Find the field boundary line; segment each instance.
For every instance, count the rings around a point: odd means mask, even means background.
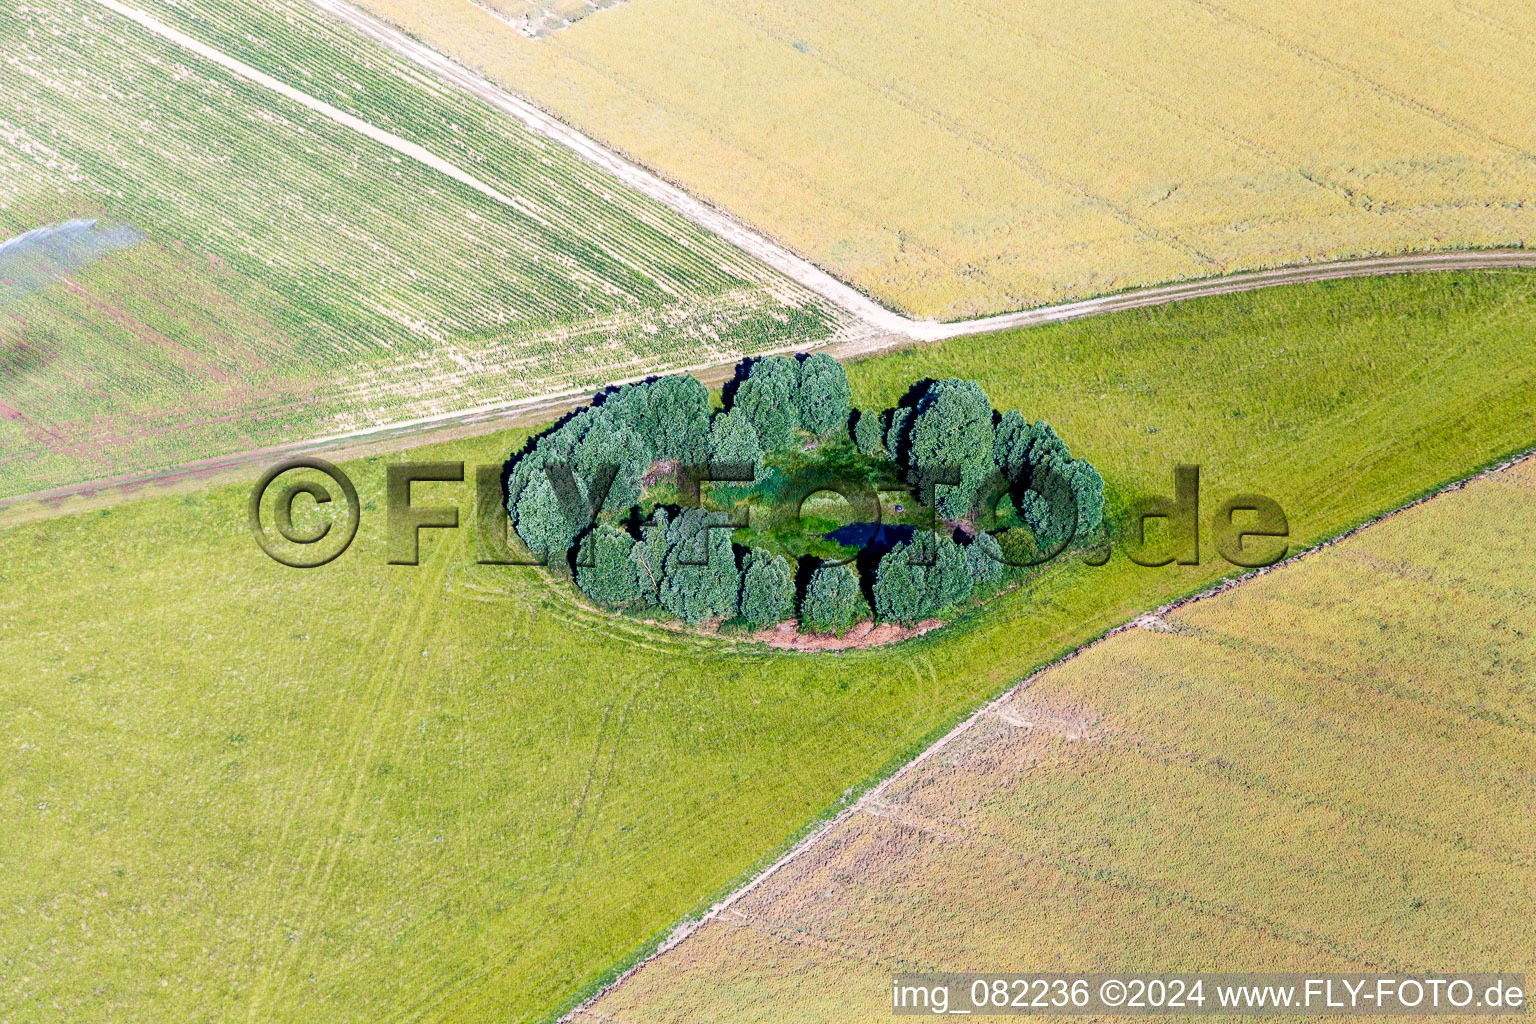
[[[952,337],[1054,323],[1184,301],[1293,284],[1412,273],[1507,269],[1536,270],[1536,251],[1512,249],[1453,251],[1370,258],[1248,272],[1169,285],[1151,286],[1107,296],[958,323],[933,325],[951,331],[941,337],[915,337],[909,333],[872,330],[834,335],[816,345],[799,344],[751,353],[752,357],[803,352],[816,347],[844,361],[878,355],[917,342],[941,341]],[[71,497],[93,495],[111,488],[141,489],[153,484],[169,484],[183,477],[216,475],[272,459],[387,441],[440,429],[477,428],[481,434],[522,423],[538,413],[557,413],[580,405],[602,390],[644,380],[659,373],[691,373],[707,383],[726,378],[744,356],[730,361],[671,367],[598,384],[500,402],[172,465],[151,471],[96,479],[0,499],[0,513],[24,501],[55,505]],[[116,5],[116,0],[94,0],[100,4]],[[0,515],[0,527],[9,522]]]
[[[1322,263],[1305,263],[1168,284],[1148,286],[1089,299],[1029,309],[970,320],[932,325],[939,330],[921,340],[943,340],[954,337],[1066,321],[1093,315],[1139,309],[1183,300],[1239,293],[1275,286],[1411,273],[1485,269],[1536,269],[1536,251],[1504,248],[1481,250],[1453,250],[1366,257]]]
[[[1132,289],[1104,296],[949,322],[915,319],[887,308],[731,214],[699,198],[541,108],[345,0],[309,0],[312,4],[376,43],[521,122],[526,128],[573,151],[576,155],[774,269],[799,284],[879,329],[922,341],[934,341],[995,330],[1065,320],[1094,313],[1145,307],[1158,293],[1169,293],[1165,301],[1239,291],[1274,283],[1294,283],[1422,269],[1536,266],[1536,256],[1521,249],[1447,250],[1298,264]],[[1397,269],[1367,270],[1375,265],[1401,265]],[[471,4],[488,17],[494,17],[478,4]],[[1479,257],[1492,260],[1478,265]]]
[[[574,152],[580,158],[729,243],[798,284],[881,329],[911,335],[912,320],[887,309],[785,247],[765,237],[732,216],[708,204],[570,126],[529,101],[502,88],[397,29],[341,0],[310,0],[317,7],[380,46],[521,122],[527,129]]]
[[[689,373],[699,377],[725,380],[745,355],[727,362],[705,363],[667,368],[611,381],[384,424],[177,464],[146,472],[107,477],[9,497],[0,497],[0,511],[24,502],[56,504],[75,496],[88,496],[112,488],[142,489],[154,484],[168,484],[182,477],[209,476],[286,457],[344,449],[444,429],[483,426],[482,434],[529,422],[531,417],[556,414],[583,405],[604,390],[644,381],[660,373],[671,374]],[[759,351],[750,358],[797,353],[817,349],[845,358],[880,353],[909,343],[909,337],[877,336],[871,339],[856,334],[853,338],[833,336],[816,345],[797,344]],[[416,440],[410,447],[431,442]],[[8,525],[0,516],[0,526]]]
[[[1168,614],[1187,605],[1206,600],[1329,549],[1377,525],[1445,495],[1465,489],[1470,484],[1501,473],[1536,458],[1536,446],[1502,458],[1470,474],[1420,494],[1401,505],[1371,517],[1269,566],[1245,571],[1129,619],[1080,644],[1034,670],[976,709],[931,745],[865,791],[854,802],[810,829],[777,859],[697,917],[686,919],[645,955],[556,1019],[558,1024],[575,1024],[601,1000],[653,961],[681,945],[711,921],[719,917],[810,850],[850,818],[879,804],[890,787],[943,751],[991,715],[1003,719],[1000,709],[1030,686],[1039,677],[1120,634],[1137,628],[1154,628]]]

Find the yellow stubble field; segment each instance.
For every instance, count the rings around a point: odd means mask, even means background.
[[[1536,460],[1407,510],[1304,560],[1121,633],[1038,675],[957,738],[897,777],[881,794],[683,943],[646,966],[592,1009],[592,1022],[887,1020],[892,974],[907,971],[1244,971],[1393,972],[1526,969],[1536,955],[1536,716]]]
[[[1536,3],[1448,0],[1265,3],[1260,0],[1123,0],[1070,6],[1038,0],[990,0],[938,5],[909,0],[830,4],[808,0],[628,0],[534,40],[509,0],[363,0],[373,11],[765,231],[883,302],[919,316],[954,319],[1109,292],[1135,285],[1297,262],[1423,249],[1524,244],[1536,226]]]

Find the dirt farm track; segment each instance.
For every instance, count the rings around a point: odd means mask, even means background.
[[[87,499],[92,506],[140,496],[151,496],[187,482],[252,477],[260,467],[287,457],[325,453],[340,457],[399,450],[421,444],[544,422],[589,401],[592,391],[585,389],[548,395],[280,446],[256,449],[170,467],[151,473],[105,478],[0,500],[0,523],[56,515],[70,499]],[[1488,250],[1416,254],[1298,266],[1132,290],[1116,295],[938,326],[949,330],[939,338],[919,339],[905,333],[884,333],[832,344],[826,351],[840,359],[860,358],[910,345],[952,337],[1059,322],[1194,299],[1293,284],[1420,272],[1536,268],[1536,251]],[[735,361],[685,368],[709,386],[729,380]]]

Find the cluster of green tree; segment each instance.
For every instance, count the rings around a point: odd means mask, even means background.
[[[726,619],[738,618],[747,626],[760,630],[795,615],[797,602],[795,570],[787,558],[761,549],[747,549],[739,563],[727,526],[717,513],[689,508],[672,517],[661,507],[643,525],[638,540],[624,529],[605,523],[596,529],[590,558],[577,561],[575,583],[592,599],[615,609],[639,611],[661,609],[690,624],[714,616]],[[868,604],[850,618],[841,593],[823,593],[830,585],[819,578],[829,569],[815,573],[801,603],[802,620],[844,629],[868,615]],[[855,596],[862,602],[856,577],[847,572]]]
[[[1031,424],[1019,413],[1011,410],[1001,415],[995,429],[993,454],[996,467],[1013,490],[1020,511],[1029,526],[1041,537],[1042,546],[1053,547],[1068,533],[1085,539],[1094,535],[1102,522],[1105,486],[1102,477],[1088,461],[1072,458],[1066,445],[1049,425],[1039,420]],[[1046,506],[1068,508],[1075,521],[1052,515]]]
[[[622,517],[639,501],[643,475],[659,462],[691,467],[706,464],[749,465],[761,472],[764,454],[791,446],[799,431],[822,436],[846,426],[850,388],[842,366],[824,353],[802,359],[775,357],[751,361],[748,375],[739,383],[729,408],[711,415],[710,394],[701,382],[687,374],[657,378],[604,393],[593,405],[569,415],[514,458],[507,482],[507,507],[518,536],[534,554],[556,563],[575,543],[578,537],[605,512]]]
[[[996,476],[1010,493],[1029,527],[1041,536],[1042,546],[1065,535],[1087,538],[1095,534],[1102,521],[1104,494],[1102,477],[1087,460],[1073,459],[1065,443],[1046,422],[1029,422],[1017,411],[996,414],[985,391],[975,381],[952,379],[925,382],[909,396],[910,402],[888,410],[861,410],[856,413],[851,433],[856,447],[868,457],[892,459],[905,470],[909,481],[920,482],[928,472],[935,510],[946,520],[962,520],[973,514],[992,491],[987,484]],[[945,480],[942,473],[958,474]]]
[[[536,439],[530,448],[514,459],[507,481],[507,509],[518,536],[531,552],[558,568],[580,535],[604,513],[622,517],[640,500],[643,476],[658,460],[695,465],[707,461],[711,434],[709,393],[702,383],[690,375],[675,375],[617,389],[602,396],[600,402],[571,414]]]
[[[640,612],[659,609],[690,624],[717,617],[761,629],[796,615],[811,632],[841,632],[867,618],[910,624],[956,606],[1008,570],[998,539],[977,529],[956,530],[1000,489],[1011,496],[1012,511],[1043,548],[1097,531],[1102,515],[1104,482],[1088,462],[1075,460],[1051,427],[1010,412],[999,416],[977,382],[955,379],[924,382],[893,410],[849,412],[850,384],[841,365],[825,354],[752,360],[726,392],[726,408],[713,412],[706,388],[688,374],[659,378],[613,390],[535,439],[509,466],[506,504],[518,537],[557,572],[569,571],[584,594],[607,607]],[[858,572],[852,565],[822,565],[797,588],[797,566],[779,553],[734,545],[726,514],[698,508],[656,508],[648,519],[638,518],[644,479],[661,464],[744,467],[757,480],[773,453],[840,441],[851,443],[867,457],[891,462],[950,526],[950,532],[920,533]],[[964,544],[952,538],[973,533]]]

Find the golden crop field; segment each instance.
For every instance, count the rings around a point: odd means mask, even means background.
[[[830,5],[809,0],[631,0],[533,40],[524,14],[506,0],[364,0],[365,6],[767,232],[885,303],[922,316],[952,319],[1114,291],[1128,286],[1301,261],[1447,247],[1519,245],[1534,237],[1536,182],[1536,6],[1528,0],[1437,0],[1265,3],[1255,0],[1126,1],[1073,5],[1017,0],[938,5],[902,0]]]
[[[892,974],[905,971],[1347,971],[1524,970],[1536,957],[1536,696],[1531,683],[1536,652],[1536,460],[1402,512],[1304,560],[1116,635],[1041,673],[946,746],[905,773],[764,884],[604,998],[587,1018],[592,1022],[886,1020]]]

